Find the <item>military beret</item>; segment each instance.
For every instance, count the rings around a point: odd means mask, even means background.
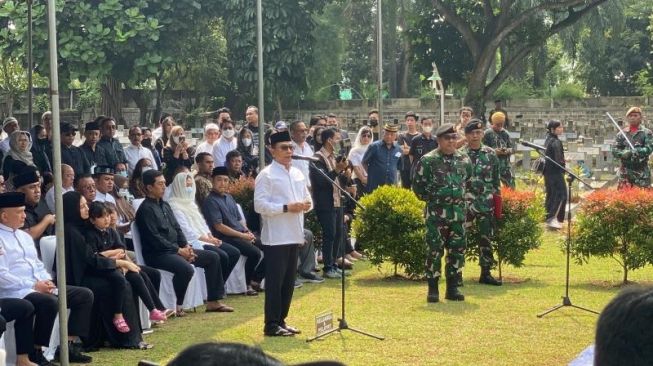
[[[436,129],[435,134],[435,136],[439,138],[440,137],[447,134],[455,134],[456,132],[454,126],[455,125],[450,123],[446,123]]]
[[[633,107],[629,108],[626,114],[626,116],[628,116],[632,113],[637,113],[641,114],[642,112],[640,107]]]
[[[115,169],[109,166],[97,166],[94,168],[93,175],[93,176],[97,176],[105,174],[108,175],[114,175],[115,173]]]
[[[85,131],[99,131],[100,129],[98,123],[94,121],[90,121],[92,122],[87,122],[85,125]]]
[[[228,176],[228,170],[226,167],[222,166],[218,167],[215,167],[212,172],[212,177],[221,176]]]
[[[399,126],[395,124],[385,124],[384,126],[384,130],[390,132],[398,132],[399,128]]]
[[[12,181],[15,188],[18,188],[27,185],[35,183],[40,183],[40,176],[39,172],[35,167],[31,166],[27,166],[16,175],[13,177]]]
[[[5,208],[20,207],[25,206],[25,194],[21,192],[8,192],[4,193],[0,193],[0,208]]]
[[[473,119],[468,122],[464,129],[465,134],[471,133],[472,132],[476,130],[483,130],[483,123],[478,119]]]
[[[505,122],[506,118],[505,114],[502,112],[494,112],[491,117],[491,121],[492,123],[499,122]]]
[[[282,142],[286,142],[291,141],[290,133],[287,131],[280,131],[282,132],[277,132],[270,135],[270,145],[274,145],[277,143]]]

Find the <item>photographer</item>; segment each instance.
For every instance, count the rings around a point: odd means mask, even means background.
[[[190,146],[186,140],[183,127],[179,126],[174,126],[172,129],[170,134],[171,138],[168,140],[167,145],[163,150],[163,162],[165,165],[164,177],[165,176],[166,185],[170,184],[178,167],[183,165],[190,169],[193,163],[194,155],[194,149]]]
[[[321,133],[320,137],[323,144],[320,150],[315,153],[314,158],[320,159],[309,170],[309,176],[311,181],[313,202],[316,214],[323,232],[323,240],[322,247],[324,270],[324,276],[328,278],[341,278],[343,272],[337,269],[335,262],[339,249],[342,244],[344,220],[343,216],[341,195],[337,188],[316,169],[320,170],[333,180],[337,181],[343,188],[347,180],[344,174],[349,165],[345,155],[341,154],[341,147],[342,135],[332,128],[326,128]]]

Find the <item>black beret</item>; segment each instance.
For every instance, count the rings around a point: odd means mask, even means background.
[[[454,126],[455,125],[450,123],[446,123],[436,129],[435,133],[436,137],[442,137],[443,135],[456,133]]]
[[[25,194],[21,192],[8,192],[4,193],[0,193],[0,208],[5,208],[20,207],[25,206]]]
[[[270,145],[274,145],[277,143],[282,142],[286,142],[291,141],[291,137],[289,132],[287,131],[280,131],[282,132],[277,132],[270,135]]]
[[[483,130],[483,123],[478,119],[473,119],[468,122],[464,129],[465,134],[471,133],[475,130]]]
[[[99,131],[100,129],[98,123],[94,121],[90,121],[92,122],[87,122],[85,125],[85,131]]]
[[[13,177],[12,181],[15,188],[18,188],[30,184],[36,183],[40,183],[40,176],[39,172],[35,167],[31,166],[27,166],[16,175]]]
[[[228,170],[226,167],[222,166],[218,167],[215,167],[212,172],[212,177],[221,176],[228,176]]]
[[[73,125],[70,123],[66,122],[62,122],[60,125],[60,132],[63,133],[76,132],[77,130],[77,128]]]
[[[97,166],[94,168],[93,175],[96,176],[104,174],[109,175],[114,175],[115,173],[115,169],[109,166]]]

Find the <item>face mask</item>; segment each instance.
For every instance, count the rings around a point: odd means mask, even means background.
[[[190,187],[186,187],[186,192],[189,194],[193,194],[193,188],[191,185]]]
[[[249,147],[252,143],[252,139],[248,138],[244,138],[243,140],[242,138],[242,142],[245,147]]]
[[[116,173],[118,174],[117,175],[124,177],[128,177],[128,172],[126,171],[120,171]]]
[[[432,126],[423,126],[422,128],[423,132],[430,133],[432,130]]]
[[[233,137],[235,135],[235,131],[232,129],[226,129],[222,131],[222,135],[229,139]]]
[[[152,140],[148,138],[149,139],[142,139],[142,142],[141,142],[143,146],[147,147],[151,147],[151,144]]]
[[[118,196],[122,197],[123,198],[128,198],[130,194],[128,189],[123,188],[118,190]]]

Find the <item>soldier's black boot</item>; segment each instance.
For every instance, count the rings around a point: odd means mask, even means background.
[[[438,278],[434,278],[432,279],[428,279],[428,287],[427,302],[430,303],[435,303],[439,302],[439,299]]]
[[[496,286],[500,286],[502,285],[502,281],[496,279],[491,275],[490,268],[488,267],[482,267],[481,272],[480,278],[479,279],[479,283],[484,284]]]
[[[459,292],[457,280],[457,276],[453,276],[446,279],[446,290],[445,299],[455,301],[464,301],[465,298],[463,294]]]

